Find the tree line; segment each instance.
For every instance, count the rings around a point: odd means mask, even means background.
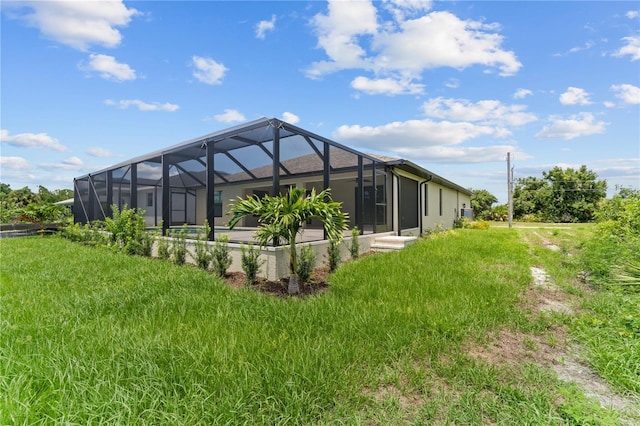
[[[578,223],[594,221],[596,213],[606,197],[607,182],[598,178],[596,173],[582,165],[579,169],[555,167],[548,171],[543,171],[541,178],[533,176],[517,179],[513,191],[513,219],[521,221],[540,222]],[[476,190],[470,189],[473,193],[471,204],[476,219],[491,220],[508,220],[508,204],[493,206],[498,201],[496,197],[488,191],[483,189]],[[633,196],[637,196],[640,191],[627,188],[616,188],[622,198]]]
[[[25,187],[18,189],[12,189],[9,184],[0,183],[0,223],[9,223],[19,221],[25,221],[37,223],[48,221],[53,221],[64,217],[68,214],[68,210],[62,206],[58,206],[53,203],[73,198],[74,194],[73,190],[69,189],[60,189],[50,190],[39,184],[38,191],[34,193],[29,187]]]

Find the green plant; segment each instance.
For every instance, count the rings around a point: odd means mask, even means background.
[[[60,221],[64,219],[67,213],[67,210],[61,206],[53,204],[43,204],[31,203],[26,207],[17,209],[17,221],[29,222],[39,226],[41,236],[44,236],[44,228],[47,223],[51,222]]]
[[[327,249],[327,253],[329,265],[329,271],[334,272],[337,268],[339,264],[341,259],[340,248],[340,242],[338,241],[330,240]]]
[[[231,206],[228,212],[231,216],[228,225],[231,230],[244,216],[257,216],[260,226],[255,235],[259,245],[263,247],[270,243],[278,244],[282,241],[289,245],[289,252],[290,256],[289,267],[290,276],[289,283],[289,290],[291,294],[297,293],[297,274],[298,264],[296,244],[296,237],[302,232],[304,224],[313,218],[318,218],[322,223],[328,239],[338,241],[343,238],[342,232],[347,228],[347,214],[341,211],[341,203],[332,200],[330,188],[317,193],[314,188],[309,193],[303,188],[290,187],[287,194],[272,197],[268,196],[261,198],[254,196],[246,199],[238,198]]]
[[[112,246],[128,254],[134,254],[146,256],[150,256],[153,240],[152,236],[146,231],[146,222],[144,218],[145,210],[124,207],[120,210],[117,205],[111,205],[112,217],[105,218],[105,229],[111,234],[110,239]]]
[[[211,250],[211,254],[213,261],[213,266],[219,276],[222,277],[226,276],[227,270],[231,265],[232,260],[228,244],[229,242],[229,237],[225,234],[221,234],[216,240]]]
[[[350,242],[349,249],[351,257],[353,260],[357,259],[359,257],[359,253],[360,247],[358,238],[360,234],[360,230],[356,227],[354,227],[351,231],[351,237],[352,237]]]
[[[207,220],[204,220],[203,228],[198,230],[197,235],[197,239],[194,244],[195,248],[195,259],[197,266],[201,268],[206,270],[208,269],[212,259],[212,254],[211,254],[207,240],[211,229],[209,225]]]
[[[260,249],[252,246],[250,243],[248,246],[241,245],[241,265],[244,272],[246,276],[246,280],[245,282],[247,286],[255,285],[257,281],[257,276],[259,272],[260,267],[264,262],[259,259],[260,255]]]
[[[309,245],[303,247],[300,251],[298,262],[298,266],[297,273],[298,277],[301,282],[308,282],[315,267],[316,261],[316,254],[313,248]]]
[[[175,264],[181,265],[186,262],[187,247],[186,246],[186,235],[187,229],[185,224],[178,230],[173,230],[171,233],[172,240],[171,247],[171,255],[173,260]]]

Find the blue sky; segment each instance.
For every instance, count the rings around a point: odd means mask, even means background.
[[[15,189],[23,187],[71,188],[74,178],[146,153],[260,117],[276,117],[359,150],[406,158],[465,187],[488,190],[506,203],[506,153],[511,152],[515,177],[538,176],[557,165],[576,168],[584,164],[608,182],[612,194],[615,184],[640,189],[640,16],[638,2],[590,1],[539,2],[493,1],[432,2],[411,0],[380,1],[280,1],[242,2],[1,1],[1,181]]]

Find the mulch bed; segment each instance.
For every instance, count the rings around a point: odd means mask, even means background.
[[[293,295],[287,294],[288,278],[285,278],[279,281],[270,281],[263,278],[258,278],[258,282],[254,285],[250,287],[256,291],[278,297],[304,297],[320,293],[328,290],[329,286],[327,280],[329,273],[328,266],[314,270],[309,282],[299,282],[300,293]],[[233,288],[242,288],[246,286],[246,275],[241,272],[230,272],[225,276],[224,281]]]

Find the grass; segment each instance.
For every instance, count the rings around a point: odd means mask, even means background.
[[[576,423],[571,409],[585,397],[559,394],[560,386],[552,374],[534,365],[492,366],[469,357],[461,350],[466,342],[482,339],[491,331],[503,328],[538,330],[548,324],[531,321],[516,305],[530,279],[531,250],[515,229],[479,231],[461,230],[450,236],[420,241],[401,252],[375,255],[342,265],[331,278],[331,291],[305,299],[279,299],[246,289],[232,290],[211,274],[194,267],[85,247],[56,237],[1,240],[0,331],[0,424],[442,424],[551,424]],[[607,419],[610,413],[595,411],[595,419]]]

